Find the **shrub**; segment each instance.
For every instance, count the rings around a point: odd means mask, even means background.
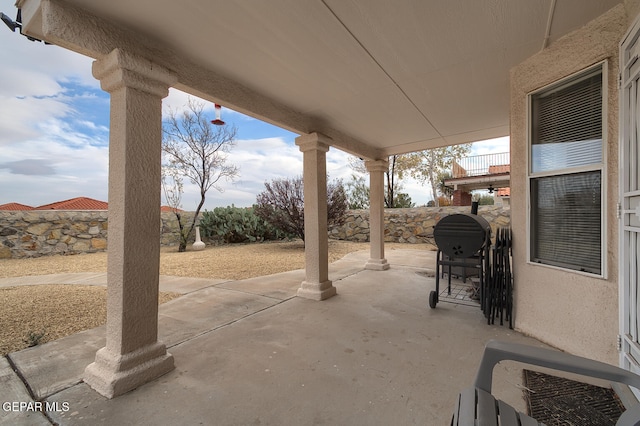
[[[483,195],[479,197],[477,201],[478,201],[479,205],[494,205],[494,202],[495,200],[493,195]]]
[[[276,228],[300,238],[304,241],[304,204],[303,181],[302,177],[291,179],[274,179],[271,183],[265,182],[265,191],[257,195],[257,203],[255,207],[255,213]],[[343,223],[347,209],[347,199],[345,190],[341,181],[336,181],[327,185],[328,225],[339,225]]]
[[[214,211],[205,211],[200,221],[200,227],[204,237],[221,240],[226,243],[233,243],[252,242],[268,240],[275,240],[291,237],[284,232],[275,228],[268,222],[256,215],[253,208],[240,208],[232,206],[214,208]]]
[[[39,332],[35,332],[31,330],[27,333],[26,339],[22,339],[24,343],[28,345],[28,347],[32,347],[40,345],[43,341],[43,340],[46,336],[46,331]]]

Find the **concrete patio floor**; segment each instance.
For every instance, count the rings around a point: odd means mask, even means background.
[[[165,376],[112,400],[105,399],[82,382],[83,369],[94,360],[96,350],[105,345],[103,326],[0,358],[0,403],[42,401],[55,409],[47,412],[48,418],[39,412],[0,410],[0,421],[4,424],[47,425],[85,425],[104,424],[137,425],[213,424],[218,425],[410,425],[448,425],[457,393],[472,382],[484,346],[489,339],[500,339],[544,346],[539,342],[500,325],[488,326],[479,308],[440,302],[435,310],[428,307],[429,292],[435,288],[435,279],[426,277],[424,272],[435,268],[435,252],[411,250],[391,250],[386,253],[392,268],[386,271],[363,270],[368,252],[353,253],[330,266],[330,277],[339,294],[323,303],[294,297],[305,273],[297,271],[238,281],[161,277],[161,289],[186,294],[159,307],[159,336],[175,359],[176,368]],[[494,394],[523,410],[521,366],[504,362],[495,371]],[[105,274],[75,274],[71,275],[0,280],[0,286],[56,282],[105,285]],[[10,362],[18,369],[19,375],[14,372]]]

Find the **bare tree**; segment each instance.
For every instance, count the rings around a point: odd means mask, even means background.
[[[410,197],[406,194],[400,192],[402,188],[401,181],[406,177],[408,173],[412,173],[412,169],[416,163],[416,159],[409,154],[402,154],[400,155],[393,155],[388,157],[389,166],[385,174],[385,198],[384,196],[385,207],[392,208],[405,207],[407,197],[410,204]],[[351,168],[355,171],[362,174],[368,174],[364,160],[351,156],[348,161]]]
[[[436,206],[438,206],[438,200],[437,189],[439,181],[439,176],[444,172],[451,168],[452,162],[468,154],[471,149],[471,144],[462,144],[438,148],[435,148],[417,152],[410,154],[412,165],[411,175],[423,183],[429,182]]]
[[[161,185],[165,200],[171,211],[176,216],[178,223],[178,235],[181,237],[184,231],[184,224],[181,217],[182,209],[183,179],[178,170],[174,167],[167,165],[163,165],[162,168]]]
[[[174,212],[179,221],[180,235],[179,252],[185,252],[188,239],[195,227],[199,212],[204,204],[207,191],[213,187],[221,193],[224,189],[219,185],[220,179],[233,180],[238,176],[239,171],[237,166],[227,163],[227,154],[234,145],[237,132],[235,127],[226,125],[220,126],[214,126],[204,114],[205,104],[189,98],[187,108],[180,114],[174,110],[170,110],[168,119],[164,125],[163,151],[165,162],[165,170],[173,170],[173,176],[184,176],[200,189],[200,200],[190,226],[183,225],[181,216],[175,207]],[[166,199],[170,204],[172,200]]]
[[[183,181],[182,177],[177,169],[168,165],[163,165],[162,170],[161,185],[167,205],[172,209],[172,212],[176,213],[182,209],[181,200],[182,202],[183,186]]]

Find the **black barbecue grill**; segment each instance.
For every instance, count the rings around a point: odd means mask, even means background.
[[[429,304],[431,308],[435,308],[439,300],[439,283],[442,266],[448,266],[448,294],[451,295],[451,267],[462,267],[465,272],[467,268],[477,268],[480,281],[480,298],[482,302],[486,279],[485,273],[489,271],[489,249],[491,242],[491,226],[483,217],[473,214],[452,214],[441,219],[434,227],[434,239],[438,248],[436,264],[436,290],[430,293]]]

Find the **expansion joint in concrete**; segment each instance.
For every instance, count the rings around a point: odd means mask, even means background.
[[[169,346],[169,348],[173,348],[200,337],[211,333],[223,328],[234,324],[240,321],[280,305],[286,302],[295,298],[295,296],[292,296],[285,299],[280,299],[278,303],[273,304],[246,315],[219,325],[208,330],[203,331],[199,333],[195,334],[188,338],[175,343]],[[243,293],[256,295],[254,293],[246,292],[241,292]],[[267,295],[262,297],[268,297]]]
[[[18,379],[21,381],[30,397],[32,401],[40,401],[43,399],[37,397],[31,386],[11,357],[7,354],[5,358]],[[47,412],[43,410],[39,413],[52,425],[57,425],[52,419]]]

